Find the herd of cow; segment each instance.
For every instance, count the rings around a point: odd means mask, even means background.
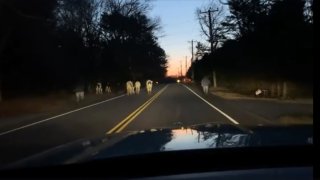
[[[132,81],[127,81],[126,84],[126,89],[127,95],[140,94],[141,85],[140,81],[136,81],[134,84]],[[78,102],[84,100],[84,89],[82,88],[80,88],[75,91],[76,101]],[[152,90],[153,82],[152,80],[147,80],[146,83],[146,89],[148,94],[151,94]],[[101,95],[103,94],[103,90],[102,83],[98,82],[96,86],[96,93],[97,95]],[[109,94],[112,92],[111,89],[110,85],[107,84],[105,88],[105,93]]]
[[[139,94],[140,92],[141,85],[140,81],[136,81],[133,85],[133,82],[131,81],[127,81],[126,84],[127,95]],[[152,90],[153,81],[149,80],[147,80],[146,83],[146,89],[148,94],[151,94]]]

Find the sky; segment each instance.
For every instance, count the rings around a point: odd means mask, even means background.
[[[162,26],[161,35],[159,39],[159,44],[165,51],[168,56],[168,69],[167,76],[175,76],[178,74],[180,67],[180,63],[182,63],[182,72],[184,76],[186,70],[185,66],[186,62],[186,55],[187,57],[187,68],[189,68],[191,61],[191,45],[190,41],[195,40],[204,42],[205,40],[203,36],[201,36],[199,23],[197,21],[195,12],[197,8],[201,7],[208,3],[208,0],[155,0],[151,1],[152,9],[150,12],[151,17],[160,17]]]

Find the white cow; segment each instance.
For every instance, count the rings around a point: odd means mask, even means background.
[[[138,81],[136,81],[135,84],[135,88],[136,94],[139,94],[140,92],[141,83]]]
[[[206,94],[208,94],[209,86],[211,82],[210,81],[206,75],[201,81],[201,85],[203,89],[203,92]]]
[[[134,89],[133,82],[131,81],[127,81],[126,83],[127,95],[131,95],[134,94]]]
[[[146,82],[147,93],[150,94],[151,94],[152,90],[152,86],[153,82],[154,81],[148,80]]]
[[[97,83],[96,88],[96,94],[98,95],[103,94],[102,84],[101,83]]]
[[[79,102],[81,101],[84,100],[84,90],[83,86],[79,86],[75,89],[74,93],[75,91],[76,101]]]
[[[109,94],[111,93],[111,87],[108,85],[106,85],[105,90],[106,93]]]
[[[78,91],[76,92],[75,93],[77,102],[79,102],[83,100],[84,100],[84,91]]]

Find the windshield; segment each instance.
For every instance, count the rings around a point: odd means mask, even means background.
[[[121,143],[124,138],[129,144],[135,142],[137,147],[130,149],[142,153],[153,147],[154,151],[205,148],[230,148],[255,145],[264,146],[271,145],[312,144],[313,108],[313,0],[112,0],[0,0],[0,150],[0,167],[7,165],[55,148],[68,149],[67,143],[81,142],[82,146],[93,145],[88,141],[81,140],[104,137],[105,149]],[[114,150],[126,155],[127,150],[124,145],[122,150]],[[78,151],[69,151],[71,156],[76,155]],[[131,132],[138,132],[144,136],[138,136]],[[204,131],[197,125],[206,126]],[[308,127],[307,131],[301,127]]]

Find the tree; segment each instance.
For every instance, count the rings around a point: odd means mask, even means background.
[[[209,48],[204,44],[200,42],[197,42],[196,46],[196,50],[195,57],[196,55],[195,59],[199,59],[204,56],[204,55],[209,53],[210,52],[210,48]]]
[[[221,1],[224,5],[228,5],[230,11],[221,24],[230,30],[230,34],[236,32],[234,37],[228,36],[226,41],[217,48],[214,53],[207,56],[203,56],[196,67],[200,69],[195,72],[204,71],[208,66],[228,72],[228,70],[238,74],[251,74],[262,77],[263,76],[272,79],[283,79],[311,83],[312,79],[313,54],[312,56],[313,40],[313,23],[312,19],[313,9],[313,0],[261,0],[227,0]]]
[[[256,25],[260,22],[261,22],[261,16],[266,13],[267,6],[266,4],[268,3],[261,3],[264,1],[258,0],[249,0],[245,1],[241,0],[229,0],[228,3],[231,15],[227,17],[234,22],[233,26],[237,29],[239,33],[242,37],[253,32],[255,29]],[[265,5],[265,7],[262,6]]]
[[[44,52],[48,51],[52,44],[52,37],[48,30],[54,26],[54,22],[52,20],[52,10],[56,4],[54,0],[44,2],[40,0],[21,1],[17,0],[10,1],[8,0],[1,0],[0,5],[1,10],[0,14],[3,24],[0,37],[1,45],[0,50],[1,68],[0,77],[1,85],[0,89],[5,96],[15,92],[19,88],[23,91],[30,91],[30,86],[40,87],[47,82],[40,82],[36,84],[25,85],[26,79],[30,78],[37,73],[41,72],[46,63],[40,60],[45,56]],[[42,77],[51,75],[48,74],[44,73]],[[31,66],[37,64],[37,66]]]
[[[159,28],[158,20],[149,19],[145,14],[145,10],[147,6],[142,6],[136,1],[131,1],[119,3],[119,1],[114,1],[118,3],[109,3],[113,6],[107,8],[102,15],[101,22],[101,26],[103,30],[103,40],[108,47],[113,46],[112,56],[111,54],[113,64],[121,68],[122,80],[141,78],[147,78],[163,76],[165,75],[166,61],[166,57],[164,51],[159,46],[157,42],[157,37],[154,35]],[[144,77],[140,75],[144,73]],[[119,70],[117,73],[119,76]]]
[[[230,31],[230,29],[225,26],[223,26],[224,20],[225,22],[224,14],[225,12],[223,6],[218,6],[215,2],[214,4],[213,1],[208,5],[203,7],[196,10],[196,14],[201,28],[201,33],[205,36],[207,40],[211,45],[212,50],[216,50],[221,44],[221,43],[225,41]],[[212,11],[210,13],[206,13],[210,11]],[[207,17],[210,15],[212,17]]]
[[[77,83],[93,83],[93,81],[110,82],[123,82],[129,79],[160,78],[165,76],[167,59],[165,52],[159,45],[157,34],[160,27],[158,20],[148,17],[148,4],[138,0],[94,0],[51,0],[47,1],[37,0],[24,1],[18,0],[0,0],[0,19],[5,28],[0,28],[0,95],[3,91],[4,97],[19,96],[30,94],[46,93],[58,90],[72,91]]]
[[[55,11],[57,22],[57,31],[61,47],[61,50],[64,50],[62,56],[68,56],[68,62],[61,62],[70,65],[64,66],[66,72],[73,64],[77,64],[77,69],[74,73],[74,77],[71,77],[70,81],[74,81],[74,78],[80,79],[78,81],[84,80],[86,83],[91,82],[99,78],[99,72],[101,57],[101,38],[102,32],[99,23],[101,14],[101,10],[104,6],[103,1],[79,0],[59,0],[58,5]]]

